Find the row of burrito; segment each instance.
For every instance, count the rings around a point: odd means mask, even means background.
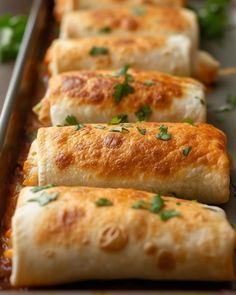
[[[24,169],[26,187],[21,191],[12,223],[12,240],[13,246],[11,283],[15,286],[41,286],[66,283],[91,279],[121,279],[136,278],[158,280],[234,280],[234,253],[236,236],[222,209],[200,203],[219,204],[227,201],[229,197],[229,186],[230,160],[226,150],[226,138],[222,132],[208,124],[170,123],[125,123],[116,125],[100,124],[80,124],[75,126],[39,128],[37,138],[32,145]]]
[[[226,149],[227,139],[223,132],[206,123],[206,111],[205,88],[202,83],[189,77],[195,77],[205,83],[212,83],[217,79],[219,63],[207,53],[199,50],[198,27],[195,14],[182,7],[186,1],[178,0],[133,0],[107,0],[93,1],[85,0],[56,0],[55,13],[61,27],[59,39],[54,41],[46,55],[46,63],[51,76],[45,96],[33,109],[42,126],[32,144],[23,168],[25,188],[21,190],[14,215],[12,219],[11,242],[6,254],[12,262],[11,284],[15,286],[40,286],[60,284],[92,279],[104,280],[133,278],[156,280],[199,280],[228,281],[235,278],[233,260],[236,236],[222,209],[213,205],[225,203],[229,198],[230,173],[231,161]]]
[[[133,5],[120,5],[119,8],[115,7],[74,11],[67,13],[61,21],[60,38],[54,41],[47,54],[46,59],[49,71],[52,75],[67,71],[76,70],[103,70],[116,69],[121,67],[125,64],[129,64],[134,68],[139,70],[154,71],[160,71],[169,74],[180,76],[191,76],[196,78],[207,84],[213,83],[217,80],[219,68],[219,63],[208,53],[199,49],[199,30],[197,18],[194,12],[184,8],[180,8],[153,6],[144,5],[137,7]]]

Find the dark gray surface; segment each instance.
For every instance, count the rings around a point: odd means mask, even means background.
[[[10,13],[18,15],[19,14],[28,14],[31,6],[32,0],[0,0],[0,15],[2,15],[6,13]],[[11,78],[12,72],[14,66],[14,62],[10,62],[5,64],[0,64],[0,114],[2,109],[2,108],[7,89]]]
[[[221,76],[215,88],[207,97],[207,101],[209,105],[208,110],[208,122],[214,125],[220,129],[225,132],[228,138],[228,146],[229,152],[232,158],[232,176],[233,180],[236,180],[236,111],[225,113],[220,115],[215,112],[215,109],[225,104],[226,97],[230,94],[236,95],[236,72],[234,75],[226,76]],[[222,69],[229,67],[236,68],[236,2],[234,2],[234,5],[230,11],[231,17],[231,24],[229,29],[223,41],[221,42],[206,42],[204,45],[208,50],[210,52],[220,61]],[[231,195],[230,202],[223,207],[226,211],[227,215],[236,229],[236,194],[235,192]]]

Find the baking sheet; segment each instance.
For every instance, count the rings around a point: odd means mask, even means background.
[[[11,0],[0,0],[0,15],[3,15],[7,13],[11,13],[13,15],[28,15],[30,7],[32,3],[32,0],[23,0],[19,1]],[[2,108],[6,94],[9,85],[9,81],[11,80],[12,73],[14,66],[15,62],[7,62],[9,63],[0,64],[0,114],[2,109]]]
[[[95,292],[82,292],[82,290],[102,290],[97,294],[102,294],[107,293],[107,290],[135,290],[135,295],[140,289],[141,294],[145,294],[149,291],[154,290],[172,290],[163,294],[174,294],[174,290],[213,290],[234,289],[234,283],[217,283],[169,282],[155,282],[136,280],[130,281],[100,282],[93,281],[52,288],[49,291],[51,295],[53,289],[60,290],[77,290],[84,294],[94,294]],[[4,148],[6,145],[6,139],[10,140],[10,144],[8,144],[8,149],[5,149],[5,154],[13,153],[17,156],[17,145],[16,138],[20,136],[23,127],[17,124],[12,115],[21,113],[21,118],[26,118],[25,114],[27,107],[23,102],[20,110],[14,102],[19,102],[20,86],[24,80],[24,76],[23,71],[26,67],[26,59],[32,62],[29,53],[22,55],[21,59],[22,63],[18,62],[16,69],[15,77],[12,81],[12,85],[5,104],[0,126],[0,170],[3,174],[3,167],[11,168],[3,159]],[[236,94],[236,74],[229,76],[222,76],[212,92],[208,95],[207,99],[210,106],[208,114],[208,121],[224,131],[228,135],[229,141],[229,151],[232,157],[234,163],[236,163],[236,140],[235,136],[236,132],[236,112],[228,113],[221,116],[217,115],[213,110],[225,103],[226,96],[229,94]],[[223,67],[236,67],[236,28],[235,21],[236,15],[235,10],[230,9],[231,20],[231,24],[235,26],[228,30],[223,42],[210,42],[204,43],[204,47],[216,56],[220,61]],[[41,15],[43,10],[46,6],[44,0],[34,0],[34,17],[30,26],[39,26],[42,22]],[[236,227],[236,198],[232,192],[230,202],[224,206],[231,223]],[[39,41],[36,36],[31,27],[31,37],[26,40],[24,46],[28,42],[29,47],[32,47],[33,39]],[[18,127],[14,133],[10,132],[12,124]],[[28,108],[31,97],[27,91],[26,98],[26,105],[28,98]],[[234,165],[232,176],[236,179],[236,170]],[[1,201],[6,195],[0,189]],[[129,294],[127,293],[110,291],[113,294]],[[227,294],[222,291],[218,293],[212,292],[206,294]],[[36,10],[38,10],[40,17],[36,17]],[[1,183],[0,188],[4,183],[0,174]],[[5,179],[7,174],[5,174],[10,171],[4,171]],[[176,294],[185,294],[183,291]],[[31,55],[35,58],[36,54]],[[12,157],[11,161],[15,161]],[[162,292],[157,293],[162,295]]]

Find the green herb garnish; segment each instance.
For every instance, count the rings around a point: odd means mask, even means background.
[[[75,126],[75,130],[77,131],[87,126],[82,123],[79,123],[75,116],[73,115],[68,115],[65,120],[65,122],[64,126]]]
[[[135,112],[135,114],[139,121],[144,121],[148,120],[148,118],[152,115],[152,111],[149,105],[143,105],[145,106],[141,106],[137,112]]]
[[[174,210],[169,210],[160,212],[160,214],[159,214],[161,219],[164,221],[166,221],[174,217],[181,216],[180,212],[177,211],[173,209]]]
[[[155,83],[153,80],[146,80],[145,82],[144,80],[144,85],[150,87],[156,84]]]
[[[184,156],[186,156],[186,158],[189,154],[192,148],[191,146],[186,146],[188,147],[184,147],[182,151]]]
[[[46,192],[42,192],[39,197],[33,199],[29,199],[28,202],[38,202],[40,206],[44,206],[53,201],[57,200],[57,199],[59,195],[60,194],[56,192],[50,193],[50,194]]]
[[[128,133],[130,131],[126,128],[122,126],[120,127],[116,127],[109,130],[111,132]]]
[[[132,205],[133,210],[134,209],[147,209],[147,203],[145,201],[141,200],[140,200],[136,202]]]
[[[0,17],[0,63],[2,63],[6,62],[10,60],[14,60],[17,56],[24,34],[27,22],[27,17],[25,16],[13,16],[9,14]]]
[[[49,185],[41,186],[36,186],[31,189],[31,192],[36,193],[41,191],[44,190],[54,187],[56,186],[53,184],[47,184]]]
[[[132,13],[136,16],[141,16],[145,14],[146,13],[146,9],[143,7],[134,7],[132,11]]]
[[[104,34],[109,33],[111,32],[111,28],[107,26],[100,28],[99,32],[102,33],[106,33]]]
[[[116,84],[114,87],[113,98],[114,96],[115,101],[117,104],[121,101],[123,97],[128,95],[134,93],[135,90],[134,87],[129,84],[129,82],[133,81],[133,77],[129,74],[127,72],[129,68],[129,65],[125,65],[118,71],[114,74],[115,77],[124,76],[124,81],[121,83]]]
[[[105,198],[101,198],[96,201],[96,205],[101,207],[104,206],[112,206],[113,204],[113,202]]]
[[[216,113],[220,113],[229,112],[236,110],[236,95],[228,95],[226,99],[226,104],[222,106],[215,110]]]
[[[109,123],[112,125],[116,125],[122,123],[128,123],[128,115],[124,114],[120,114],[112,118],[111,122]]]
[[[226,29],[229,24],[229,15],[228,17],[227,12],[230,2],[230,0],[208,0],[204,2],[203,6],[198,9],[196,8],[192,8],[196,11],[199,21],[201,30],[203,37],[210,39],[222,39],[226,30]]]
[[[83,128],[87,126],[82,123],[79,123],[77,124],[75,129],[77,130],[75,131],[78,131]]]
[[[121,76],[125,76],[127,73],[130,67],[131,66],[127,64],[125,65],[118,70],[117,72],[113,73],[113,75],[111,76],[117,77]]]
[[[98,129],[103,129],[107,128],[103,125],[97,124],[99,125],[95,125],[95,128]]]
[[[192,118],[188,117],[186,118],[181,122],[186,123],[187,123],[191,125],[194,125],[194,122]]]
[[[160,211],[164,205],[164,200],[162,199],[160,194],[158,194],[154,196],[152,201],[151,202],[150,212],[155,213],[156,213],[156,214],[160,212]]]
[[[160,131],[160,133],[156,135],[157,138],[164,141],[167,141],[171,139],[171,135],[172,134],[168,133],[168,127],[164,125],[161,125],[159,129]]]
[[[138,127],[137,128],[138,132],[142,135],[146,135],[147,132],[146,129]]]
[[[108,48],[102,47],[93,47],[89,52],[90,55],[93,56],[105,55],[109,54],[109,52]]]
[[[124,96],[128,96],[130,94],[134,93],[134,87],[133,87],[127,83],[126,79],[125,82],[121,83],[118,84],[114,86],[114,91],[113,96],[115,100],[116,103],[119,103],[122,99]]]
[[[68,115],[65,120],[65,122],[64,126],[73,126],[79,124],[78,121],[74,115]]]

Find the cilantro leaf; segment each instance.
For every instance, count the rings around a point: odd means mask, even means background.
[[[78,121],[74,115],[68,115],[65,120],[65,124],[63,125],[68,126],[72,126],[80,124],[78,122]]]
[[[130,67],[131,66],[127,64],[125,65],[112,75],[115,77],[124,76],[127,74],[127,73]]]
[[[0,17],[0,63],[2,63],[15,59],[18,53],[24,34],[27,22],[27,17],[25,16],[13,16],[9,14],[7,14]]]
[[[141,200],[140,200],[136,202],[132,205],[133,210],[134,209],[146,209],[147,207],[147,203],[145,201]]]
[[[147,132],[145,128],[143,128],[137,127],[138,132],[142,135],[146,135],[146,131]]]
[[[184,147],[182,153],[183,151],[183,154],[186,158],[188,156],[192,148],[191,146],[186,146],[188,147]]]
[[[164,221],[166,221],[174,217],[176,217],[181,216],[180,212],[177,211],[173,209],[174,210],[168,210],[160,212],[160,214],[159,214],[161,219]]]
[[[126,123],[130,122],[128,120],[128,115],[124,114],[120,114],[112,118],[112,119],[110,123],[112,125],[116,125],[122,123]]]
[[[139,121],[144,121],[148,120],[148,118],[152,115],[152,111],[149,105],[143,105],[143,107],[142,105],[136,113],[135,111],[135,114]]]
[[[59,195],[60,194],[56,192],[50,193],[50,194],[46,192],[42,192],[39,196],[39,197],[27,200],[29,201],[27,202],[38,202],[40,206],[44,206],[53,201],[57,200],[57,199]]]
[[[156,135],[157,138],[164,141],[167,141],[171,139],[171,134],[168,133],[168,127],[164,125],[161,125],[159,129],[160,131],[160,133]]]
[[[31,189],[31,192],[36,193],[40,191],[45,190],[56,186],[53,184],[47,184],[49,185],[41,186],[36,186]]]
[[[99,125],[95,125],[95,128],[98,129],[103,129],[107,128],[103,125],[97,124]]]
[[[197,14],[199,21],[202,35],[206,38],[211,39],[222,39],[226,30],[226,29],[229,24],[229,18],[227,14],[227,11],[229,6],[230,0],[208,0],[204,2],[204,3],[199,9],[192,7],[195,11]]]
[[[164,205],[164,200],[162,199],[160,194],[158,194],[154,196],[151,202],[151,206],[149,210],[153,213],[157,213],[156,214],[160,212],[160,211]]]
[[[89,52],[90,55],[93,56],[105,55],[109,54],[109,49],[104,47],[92,47],[90,51]]]
[[[101,198],[97,200],[95,204],[100,207],[105,206],[112,206],[113,204],[113,202],[105,198]]]
[[[106,33],[104,34],[109,33],[111,32],[111,28],[109,26],[105,26],[105,27],[100,28],[99,32],[102,33]]]
[[[120,127],[116,127],[109,130],[111,132],[127,133],[130,131],[126,128],[121,126]]]
[[[83,128],[87,126],[82,123],[78,123],[76,126],[76,131],[78,131]]]
[[[191,125],[194,125],[194,122],[192,118],[188,117],[186,118],[181,122],[186,123],[187,123]]]
[[[128,96],[130,94],[134,93],[135,90],[133,86],[129,85],[127,81],[126,80],[122,83],[116,84],[114,87],[113,98],[114,96],[115,101],[117,104],[120,103],[120,102],[124,96]]]

